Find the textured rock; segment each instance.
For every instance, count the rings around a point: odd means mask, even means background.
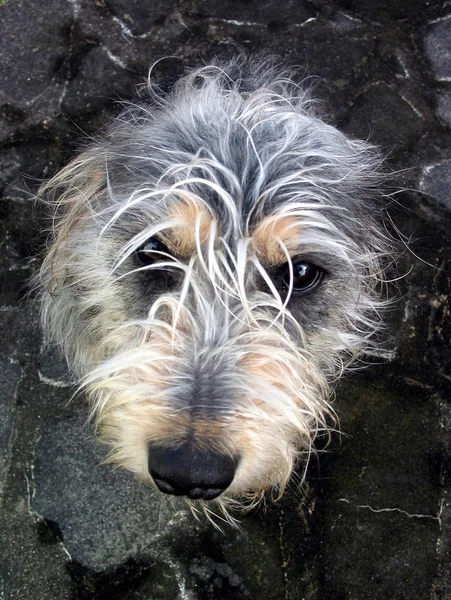
[[[395,90],[386,84],[382,83],[373,85],[357,98],[350,114],[350,121],[344,124],[345,129],[362,138],[368,138],[389,152],[406,152],[420,136],[423,130],[424,120],[415,108]]]
[[[346,417],[342,427],[350,437],[344,440],[345,457],[334,465],[327,492],[328,502],[325,508],[323,527],[324,541],[318,559],[325,579],[321,598],[347,597],[352,598],[368,597],[377,600],[389,598],[427,598],[436,568],[435,544],[440,530],[440,493],[437,484],[439,469],[431,465],[431,457],[439,452],[439,423],[435,422],[435,431],[430,430],[437,408],[429,390],[404,381],[402,365],[396,369],[376,368],[365,377],[367,386],[358,385],[358,379],[347,383],[339,407]],[[374,545],[371,540],[376,528],[382,542]],[[426,437],[430,440],[428,449],[417,441]],[[396,569],[387,568],[387,564],[396,564]],[[419,571],[417,559],[423,567]]]
[[[17,2],[6,2],[1,6],[0,33],[0,46],[2,50],[2,67],[0,71],[0,102],[2,117],[0,138],[6,138],[24,127],[41,122],[57,111],[65,89],[66,64],[69,59],[69,49],[68,38],[73,18],[73,5],[69,2],[61,2],[57,0],[50,0],[44,3],[26,2],[26,18],[24,18],[24,4]]]
[[[431,65],[432,71],[437,79],[443,81],[451,81],[451,16],[449,16],[432,24],[429,28],[424,39],[425,53]]]
[[[440,119],[447,125],[451,128],[451,92],[447,92],[445,93],[441,93],[438,95],[437,106],[437,114]]]
[[[39,378],[44,382],[57,387],[68,387],[74,384],[75,382],[68,371],[68,368],[65,360],[61,356],[57,348],[53,347],[42,347],[39,357]]]
[[[42,434],[37,451],[34,466],[34,494],[32,508],[45,520],[57,525],[61,539],[71,558],[89,568],[100,571],[125,561],[127,557],[139,555],[148,549],[158,536],[164,533],[169,526],[178,527],[187,514],[175,513],[152,487],[140,484],[123,471],[100,465],[103,455],[102,450],[91,436],[85,420],[67,419],[47,424]]]
[[[420,189],[434,199],[438,201],[449,209],[451,209],[451,160],[447,160],[436,164],[428,166],[423,169],[422,176],[420,182]]]
[[[1,494],[3,480],[6,474],[5,470],[7,465],[8,452],[13,430],[13,416],[17,393],[17,388],[22,375],[22,370],[19,365],[8,361],[6,358],[2,357],[0,359],[0,492]]]

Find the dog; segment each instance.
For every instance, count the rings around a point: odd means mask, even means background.
[[[149,83],[148,97],[126,107],[101,139],[93,143],[41,189],[40,197],[52,206],[52,234],[39,276],[42,321],[47,339],[58,344],[90,400],[97,431],[110,448],[108,459],[152,483],[165,494],[180,496],[207,508],[213,499],[227,517],[232,507],[255,506],[269,491],[276,499],[282,494],[296,466],[307,463],[316,437],[336,429],[336,417],[330,401],[337,381],[349,366],[379,343],[378,334],[383,325],[381,288],[390,247],[382,221],[384,206],[382,158],[376,147],[345,135],[318,117],[308,83],[296,83],[296,72],[281,68],[275,59],[237,58],[188,71],[166,93]]]

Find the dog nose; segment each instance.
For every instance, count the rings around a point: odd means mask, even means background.
[[[197,449],[191,442],[185,442],[176,448],[168,448],[157,446],[149,447],[148,469],[155,483],[162,492],[178,496],[186,495],[191,499],[212,500],[220,495],[229,487],[233,480],[238,463],[237,459],[225,454],[210,450],[205,451]]]

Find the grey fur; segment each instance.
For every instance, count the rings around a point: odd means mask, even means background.
[[[379,296],[387,245],[380,217],[382,201],[379,152],[367,143],[347,137],[318,118],[307,89],[273,61],[239,58],[224,64],[217,64],[188,72],[165,97],[149,86],[150,100],[128,107],[110,128],[106,136],[86,150],[44,187],[41,196],[54,204],[55,220],[51,245],[40,274],[43,323],[50,340],[59,344],[90,396],[96,421],[112,448],[111,459],[149,480],[146,448],[153,443],[176,446],[186,439],[188,423],[212,422],[216,437],[198,433],[197,445],[240,456],[237,476],[219,502],[227,515],[226,504],[244,496],[258,501],[267,488],[282,491],[299,457],[309,455],[315,435],[332,427],[333,412],[329,404],[331,389],[348,364],[377,342],[383,304]],[[273,216],[299,223],[299,246],[292,258],[317,265],[325,275],[315,288],[299,295],[281,288],[276,268],[263,262],[255,249],[254,233]],[[197,239],[191,258],[162,254],[159,261],[144,266],[137,263],[136,254],[146,241],[175,230],[174,212],[182,201],[202,208],[191,233]],[[280,371],[280,383],[255,376],[263,363],[263,371]],[[206,238],[202,240],[204,217],[208,222]],[[279,240],[280,251],[289,253],[283,240]]]

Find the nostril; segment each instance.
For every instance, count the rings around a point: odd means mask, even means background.
[[[162,479],[160,475],[156,472],[151,472],[151,474],[157,487],[163,492],[169,494],[177,495],[175,486],[168,481]]]
[[[194,500],[197,499],[212,500],[218,497],[224,492],[226,488],[204,488],[198,487],[200,488],[194,488],[189,490],[187,494],[189,498]]]
[[[211,500],[217,497],[229,487],[233,480],[238,463],[238,459],[229,455],[210,450],[202,451],[197,448],[190,442],[186,442],[175,448],[167,448],[160,446],[149,446],[149,452],[148,463],[149,471],[157,487],[164,493],[175,495],[184,495],[192,499],[198,499]]]

